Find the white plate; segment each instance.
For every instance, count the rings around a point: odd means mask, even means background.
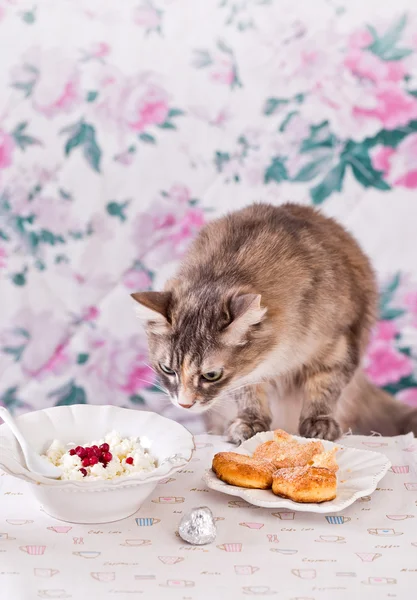
[[[391,465],[390,461],[381,453],[345,447],[338,443],[323,441],[323,445],[326,451],[336,446],[340,448],[337,454],[337,461],[339,465],[337,492],[336,498],[332,501],[321,503],[299,503],[273,495],[272,490],[261,490],[249,489],[230,485],[221,481],[211,469],[207,470],[203,478],[208,487],[224,494],[240,497],[253,505],[268,508],[283,508],[298,511],[321,513],[340,512],[361,497],[370,495],[376,488],[379,481],[384,477]],[[256,434],[234,451],[246,455],[251,455],[260,444],[273,439],[273,431]],[[297,436],[292,436],[303,444],[312,441]]]

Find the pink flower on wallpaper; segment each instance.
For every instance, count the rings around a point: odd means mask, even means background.
[[[51,118],[61,113],[69,113],[82,102],[82,93],[80,88],[79,73],[76,63],[65,56],[64,52],[58,48],[47,49],[36,47],[31,49],[21,57],[21,66],[13,70],[12,75],[13,83],[29,86],[34,109],[48,118]]]
[[[97,112],[106,124],[112,124],[122,131],[129,130],[139,133],[153,125],[160,125],[166,121],[169,111],[169,95],[163,87],[157,83],[154,76],[148,72],[132,77],[127,77],[115,68],[109,67],[102,70],[100,79],[97,84],[99,91],[99,98],[97,102]]]
[[[98,307],[94,306],[88,306],[84,311],[82,316],[82,320],[87,322],[88,321],[92,321],[98,318],[100,314]]]
[[[173,195],[168,194],[162,195],[151,204],[149,211],[137,215],[133,223],[132,239],[135,245],[138,258],[143,259],[148,267],[153,270],[166,263],[176,260],[182,256],[190,242],[204,223],[204,212],[199,206],[191,206],[184,201],[185,195],[185,189],[181,190],[180,199],[178,199],[179,187],[175,186]]]
[[[357,49],[351,49],[344,60],[344,65],[355,75],[361,78],[365,78],[375,83],[387,81],[392,82],[398,82],[402,81],[407,73],[405,66],[401,61],[385,61],[369,51]]]
[[[368,29],[363,29],[357,31],[350,35],[349,40],[349,44],[350,48],[364,48],[370,45],[373,41],[373,37]]]
[[[13,327],[1,334],[7,336],[1,345],[6,345],[11,348],[23,347],[20,360],[22,370],[25,375],[39,380],[51,374],[59,375],[64,372],[70,361],[65,347],[69,336],[68,324],[64,317],[47,309],[35,312],[28,308],[23,308],[12,319]]]
[[[417,188],[417,133],[413,133],[405,138],[396,149],[381,146],[377,146],[371,153],[371,158],[373,166],[377,169],[383,171],[387,180],[391,185],[405,187],[409,189],[413,189]]]
[[[6,250],[5,248],[0,246],[0,269],[2,269],[6,268],[7,264],[7,255]]]
[[[378,120],[387,129],[393,129],[407,125],[409,121],[417,118],[417,98],[415,98],[393,84],[386,83],[376,88],[373,92],[369,91],[370,97],[374,96],[374,107],[370,108],[358,106],[353,106],[353,114],[357,117],[370,117]]]
[[[141,269],[130,269],[123,277],[123,283],[129,290],[136,291],[143,291],[151,288],[152,284],[152,280],[146,271],[144,271]]]
[[[71,204],[58,197],[47,197],[39,195],[30,202],[31,212],[36,215],[36,224],[43,229],[50,231],[57,235],[60,234],[65,234],[69,231],[74,231],[82,229],[82,223],[72,209]]]
[[[374,340],[392,341],[397,333],[398,333],[398,329],[393,320],[380,320],[377,324],[374,330],[373,335]]]
[[[15,145],[13,138],[7,133],[0,129],[0,169],[4,169],[8,167],[12,164],[12,156]]]
[[[235,69],[233,60],[229,58],[221,58],[215,62],[211,69],[210,74],[211,79],[219,83],[228,85],[232,85],[235,79]]]
[[[115,395],[121,393],[132,395],[147,387],[151,387],[155,381],[155,372],[146,364],[148,360],[146,336],[135,335],[118,339],[114,338],[108,330],[100,332],[91,332],[88,337],[86,351],[89,355],[89,359],[84,366],[84,370],[95,393],[95,401],[92,395],[92,401],[101,404],[105,400],[113,404],[117,403]]]
[[[133,20],[139,26],[149,30],[155,29],[159,28],[161,24],[162,12],[157,9],[154,5],[149,2],[134,9]]]
[[[410,388],[402,390],[396,394],[396,398],[402,402],[411,406],[417,408],[417,387],[412,387],[414,388]]]
[[[366,373],[373,383],[379,386],[384,386],[391,383],[396,383],[401,379],[410,375],[413,369],[413,362],[411,358],[395,349],[391,344],[384,339],[376,339],[372,341],[367,354],[367,360]]]
[[[110,52],[110,47],[108,43],[104,42],[97,42],[99,43],[95,43],[90,47],[89,51],[89,55],[94,57],[97,58],[103,58],[107,56]]]

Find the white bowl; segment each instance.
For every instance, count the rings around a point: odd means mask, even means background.
[[[50,408],[26,414],[17,419],[22,431],[37,452],[44,453],[55,438],[66,444],[70,442],[81,445],[102,437],[112,430],[116,430],[123,436],[146,436],[151,442],[150,452],[157,458],[158,465],[155,470],[107,480],[60,481],[39,476],[27,470],[23,455],[13,435],[5,424],[0,426],[0,466],[8,473],[30,483],[34,494],[48,514],[57,519],[75,523],[103,523],[119,520],[134,514],[156,486],[159,480],[172,474],[190,461],[195,447],[192,434],[184,427],[176,422],[151,412],[137,411],[110,406],[84,405],[74,405]]]

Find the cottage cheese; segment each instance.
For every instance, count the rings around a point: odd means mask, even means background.
[[[74,453],[75,443],[66,445],[56,439],[52,442],[46,453],[46,457],[52,464],[63,469],[61,479],[65,480],[102,479],[111,479],[122,476],[128,476],[140,472],[154,470],[157,465],[156,459],[148,451],[149,443],[145,438],[140,439],[135,437],[124,438],[116,431],[112,431],[100,440],[85,444],[84,448],[108,444],[110,453],[113,457],[105,465],[101,462],[88,466],[84,466],[82,458]]]

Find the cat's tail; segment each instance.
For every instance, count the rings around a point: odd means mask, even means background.
[[[370,382],[362,372],[358,372],[343,394],[339,419],[343,430],[352,429],[352,433],[367,435],[376,432],[384,436],[402,435],[412,431],[417,438],[417,410],[398,401],[391,395]]]

